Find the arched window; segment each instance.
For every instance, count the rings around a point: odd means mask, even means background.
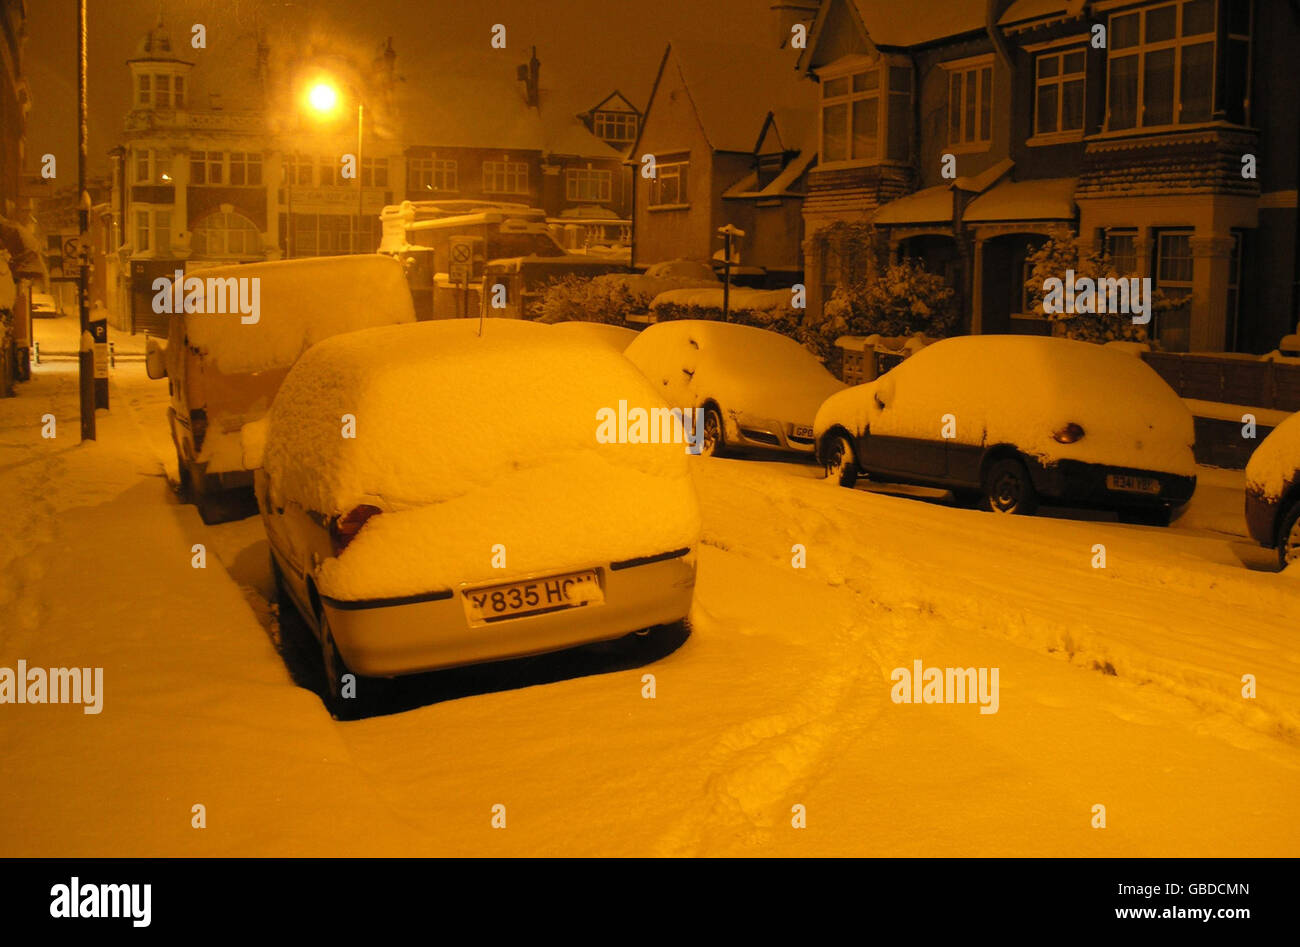
[[[246,217],[236,212],[215,212],[202,219],[194,228],[192,236],[192,251],[198,257],[244,257],[261,255],[261,235],[256,225]]]

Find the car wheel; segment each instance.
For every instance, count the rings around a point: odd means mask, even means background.
[[[333,718],[340,720],[354,719],[361,714],[358,703],[363,697],[361,680],[349,668],[336,646],[325,610],[321,608],[318,614],[319,637],[324,671],[326,704]],[[351,683],[352,696],[344,696],[345,683],[344,678],[350,674],[353,679]]]
[[[836,434],[828,438],[823,449],[824,463],[827,479],[835,480],[840,486],[852,488],[858,479],[858,470],[851,443],[844,435]]]
[[[1278,548],[1279,566],[1284,569],[1300,560],[1300,501],[1293,503],[1288,512],[1284,516],[1279,534]]]
[[[720,414],[716,408],[709,407],[704,409],[703,436],[703,443],[701,453],[706,456],[722,456],[725,450],[724,429],[723,422]]]
[[[1032,515],[1038,507],[1038,496],[1024,464],[1016,458],[1005,458],[993,462],[985,473],[983,503],[984,508],[998,513]]]

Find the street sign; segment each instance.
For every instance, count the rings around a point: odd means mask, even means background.
[[[454,238],[450,241],[449,258],[449,277],[453,283],[468,283],[471,275],[474,255],[474,240],[467,238]]]
[[[62,245],[62,254],[65,261],[72,260],[80,260],[83,256],[87,255],[88,245],[82,242],[80,236],[73,236],[65,239]]]

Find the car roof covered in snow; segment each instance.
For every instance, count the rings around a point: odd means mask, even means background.
[[[837,424],[856,436],[869,427],[873,434],[938,440],[946,415],[952,415],[957,443],[990,446],[1005,442],[1049,462],[1068,459],[1188,475],[1194,474],[1192,415],[1177,394],[1139,357],[1100,345],[1051,337],[987,335],[949,338],[924,348],[875,381],[840,392],[823,405],[814,424],[817,437]],[[1086,434],[1073,444],[1059,444],[1051,435],[1070,423],[1080,424]]]
[[[1300,413],[1295,413],[1283,420],[1253,452],[1245,469],[1246,485],[1270,499],[1280,498],[1287,481],[1293,479],[1300,466]]]
[[[683,445],[600,444],[596,437],[598,411],[617,408],[621,400],[633,406],[664,407],[663,401],[635,368],[616,352],[547,325],[520,320],[487,319],[482,337],[477,319],[436,321],[368,329],[329,338],[309,350],[290,371],[272,407],[264,461],[278,491],[308,508],[330,513],[348,509],[366,497],[381,497],[389,508],[447,501],[515,473],[555,463],[585,463],[579,458],[598,449],[600,463],[656,475],[685,475]],[[356,438],[340,437],[340,417],[355,417]]]

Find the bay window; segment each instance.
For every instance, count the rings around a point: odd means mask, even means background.
[[[911,151],[911,120],[912,70],[910,65],[894,65],[886,62],[863,70],[848,72],[834,70],[821,74],[821,162],[866,162],[882,160],[908,161]]]

